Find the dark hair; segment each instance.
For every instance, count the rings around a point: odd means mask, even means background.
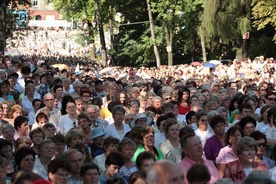
[[[46,129],[51,128],[55,128],[56,129],[55,125],[52,123],[47,123],[42,127],[44,128],[42,128],[45,133]]]
[[[115,152],[111,152],[107,157],[105,163],[106,166],[115,165],[121,167],[124,165],[124,160],[123,158],[119,153]]]
[[[30,74],[31,72],[31,70],[29,66],[23,66],[21,70],[21,73],[24,74]]]
[[[59,134],[55,135],[52,139],[52,140],[55,144],[58,143],[62,143],[66,144],[65,139],[65,137],[63,135]]]
[[[189,168],[187,172],[187,176],[186,176],[189,183],[208,183],[210,181],[211,177],[209,170],[204,164],[200,164],[196,163]]]
[[[105,139],[103,144],[103,148],[106,150],[108,146],[112,144],[117,145],[119,144],[120,140],[114,137],[110,136]]]
[[[160,126],[161,121],[163,121],[167,119],[168,119],[168,117],[163,115],[162,115],[158,117],[156,123],[157,127],[161,127]]]
[[[196,113],[197,112],[190,110],[192,111],[189,111],[186,115],[186,121],[188,124],[188,120],[191,120],[193,115],[194,117]]]
[[[137,171],[133,173],[132,173],[129,178],[128,184],[134,184],[139,178],[145,181],[146,181],[146,173],[145,173],[141,171]]]
[[[215,115],[215,116],[211,118],[210,125],[213,130],[217,124],[221,123],[225,123],[225,119],[220,115]]]
[[[188,97],[187,102],[189,105],[190,94],[190,90],[186,87],[181,87],[178,91],[178,97],[177,101],[180,102],[182,101],[183,92],[188,92],[189,96]]]
[[[84,155],[86,155],[86,160],[83,161],[86,162],[90,162],[91,160],[91,156],[89,152],[88,148],[84,143],[80,142],[80,143],[75,144],[72,148],[77,150],[83,154]]]
[[[247,117],[244,117],[240,120],[239,125],[242,130],[244,130],[245,125],[248,123],[253,123],[255,128],[256,126],[256,121],[253,117],[249,116],[245,116]]]
[[[33,150],[29,148],[23,147],[24,148],[20,148],[16,153],[15,151],[15,155],[14,158],[15,156],[15,161],[16,165],[20,168],[20,165],[23,158],[29,155],[32,155],[34,160],[35,160],[35,156],[36,154]]]
[[[62,98],[62,107],[61,111],[62,115],[63,115],[67,114],[66,109],[66,105],[68,102],[69,101],[73,101],[73,97],[70,95],[64,95]]]
[[[69,172],[70,172],[70,166],[68,162],[67,163],[66,159],[62,158],[60,158],[52,160],[48,166],[48,170],[47,172],[49,176],[49,173],[55,174],[60,168]]]
[[[174,105],[171,103],[170,102],[163,104],[161,107],[161,111],[164,115],[165,110],[169,108],[173,110],[172,111],[174,110]]]
[[[24,122],[28,122],[28,118],[27,118],[23,116],[19,116],[15,118],[14,122],[14,126],[15,130],[18,130],[19,126],[20,128],[21,126]]]
[[[240,132],[242,137],[244,136],[244,132],[242,130],[239,126],[233,126],[231,127],[230,127],[227,131],[225,135],[225,140],[228,145],[232,145],[231,144],[229,141],[231,135],[232,137],[233,133],[234,135],[236,131],[239,131]]]
[[[90,163],[86,163],[81,166],[80,175],[81,176],[83,177],[86,173],[88,170],[92,169],[96,169],[98,173],[99,174],[100,174],[98,165],[94,164],[96,163],[91,162]]]
[[[36,121],[38,124],[39,120],[40,119],[45,118],[47,121],[49,119],[47,115],[43,112],[39,112],[36,116]]]
[[[1,150],[6,147],[9,146],[12,148],[13,148],[13,147],[12,143],[2,138],[0,138],[0,150]],[[3,155],[2,155],[3,157],[5,156]]]
[[[43,102],[39,99],[34,99],[32,102],[32,106],[34,107],[36,102]]]
[[[146,107],[145,111],[150,111],[154,113],[155,115],[157,113],[155,108],[153,106],[149,106],[147,107]]]
[[[145,160],[151,159],[155,161],[155,157],[152,153],[148,151],[143,151],[145,152],[141,152],[137,157],[136,162],[136,168],[137,166],[138,170],[141,170],[142,162]]]
[[[53,87],[53,92],[56,93],[56,90],[60,88],[64,89],[63,88],[63,86],[62,85],[58,85],[58,84]]]
[[[11,183],[16,184],[24,184],[27,182],[25,181],[30,181],[32,183],[35,181],[43,179],[41,176],[33,172],[21,171],[16,172],[14,175],[13,175],[11,179]]]
[[[179,136],[180,140],[185,137],[189,135],[195,135],[195,133],[193,129],[187,126],[186,127],[182,127],[179,132]]]
[[[270,120],[272,116],[274,119],[274,115],[276,111],[276,107],[271,107],[267,114],[267,118],[270,123]],[[273,121],[274,121],[274,120],[273,119]]]
[[[125,184],[125,181],[122,177],[118,176],[113,176],[115,177],[108,178],[105,184]]]
[[[169,118],[165,121],[164,128],[164,132],[166,136],[167,136],[170,126],[174,125],[178,125],[179,127],[177,120],[174,118]]]
[[[247,102],[243,103],[242,104],[239,108],[240,113],[242,113],[242,110],[245,109],[251,109],[253,112],[253,109],[251,105]]]
[[[261,108],[260,115],[261,113],[260,122],[262,122],[264,118],[262,115],[265,111],[271,108],[272,107],[268,105],[265,105]],[[267,113],[267,115],[268,115],[268,114]]]
[[[265,143],[267,143],[267,139],[265,134],[259,131],[253,131],[250,135],[250,137],[254,138],[256,141],[259,140],[264,139],[265,141]]]

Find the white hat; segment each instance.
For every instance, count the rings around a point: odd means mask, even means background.
[[[130,127],[134,127],[136,125],[136,121],[140,119],[146,118],[147,122],[147,126],[148,125],[152,122],[152,118],[148,117],[143,113],[138,113],[135,118],[135,119],[131,121],[130,125],[132,126]]]

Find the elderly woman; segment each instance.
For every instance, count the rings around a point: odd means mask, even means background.
[[[189,101],[190,97],[190,90],[188,88],[184,87],[183,87],[179,89],[178,94],[178,100],[179,114],[184,115],[188,112],[191,108]]]
[[[35,161],[35,157],[36,153],[32,150],[29,148],[24,147],[15,152],[15,161],[17,166],[19,170],[23,171],[27,171],[31,172],[33,169]]]
[[[179,134],[180,128],[178,123],[177,123],[176,119],[170,118],[166,120],[165,119],[164,126],[164,132],[166,137],[166,141],[162,143],[161,144],[159,148],[162,151],[163,155],[167,157],[167,156],[172,150],[177,149],[182,147],[180,147]]]
[[[247,117],[244,117],[240,120],[239,125],[240,127],[243,131],[245,135],[245,136],[249,136],[254,130],[255,132],[256,125],[256,121],[253,117],[249,116],[245,116]]]
[[[204,147],[204,151],[205,153],[206,159],[210,160],[214,162],[219,153],[221,149],[222,148],[226,146],[225,135],[225,124],[226,126],[225,120],[222,116],[218,115],[217,115],[212,118],[211,117],[210,125],[215,135],[213,136],[208,139],[207,140]]]
[[[275,167],[275,162],[267,157],[265,156],[266,150],[267,140],[265,134],[264,134],[259,131],[255,131],[250,134],[250,137],[254,138],[256,140],[258,147],[257,152],[255,156],[255,162],[259,162],[264,164],[270,169],[274,167]]]
[[[14,151],[15,142],[14,137],[15,131],[14,127],[10,124],[6,123],[8,124],[4,124],[1,129],[1,133],[4,139],[12,144],[12,146]]]
[[[131,99],[137,99],[140,93],[139,88],[137,87],[133,87],[129,90],[130,98]]]
[[[90,119],[87,113],[83,112],[81,112],[77,117],[78,122],[80,129],[81,127],[81,132],[82,132],[84,136],[84,140],[87,145],[90,145],[92,143],[91,140],[92,135],[91,128],[90,129],[91,124]]]
[[[83,142],[84,137],[82,133],[79,129],[75,128],[74,128],[70,130],[69,130],[65,136],[64,138],[67,146],[68,148],[69,149],[70,149],[76,144],[80,142]]]
[[[225,168],[227,163],[234,161],[238,159],[236,152],[236,145],[237,143],[244,135],[243,131],[237,126],[232,126],[234,127],[229,128],[225,136],[225,141],[226,141],[228,145],[220,150],[216,160],[217,167],[221,177],[223,177]]]
[[[55,153],[55,145],[52,141],[48,139],[49,140],[45,140],[39,145],[38,150],[38,158],[36,158],[35,163],[33,170],[33,172],[39,175],[45,179],[46,180],[48,180],[48,174],[47,169],[48,171],[48,166],[50,163]]]
[[[136,99],[133,100],[132,99],[128,105],[128,107],[129,113],[130,113],[134,116],[136,116],[137,113],[139,113],[140,106],[140,102]]]
[[[236,146],[236,152],[239,158],[238,160],[231,162],[226,164],[226,167],[224,173],[224,178],[230,178],[234,183],[238,184],[242,184],[244,180],[249,173],[254,170],[261,170],[268,171],[268,169],[266,165],[262,163],[254,162],[255,157],[257,150],[257,143],[253,138],[246,136],[239,140]]]
[[[135,163],[138,156],[141,152],[148,151],[155,155],[155,160],[160,160],[165,158],[162,152],[154,146],[154,129],[152,127],[148,126],[149,127],[144,128],[141,133],[142,140],[142,144],[140,144],[136,150],[134,155],[132,159],[133,163],[134,161]]]
[[[130,130],[130,129],[129,125],[123,123],[125,115],[125,111],[126,112],[124,107],[120,105],[116,105],[118,106],[115,106],[113,111],[112,113],[114,121],[114,123],[107,126],[106,129],[106,133],[105,137],[113,136],[114,137],[120,140],[122,140],[124,138],[125,134],[129,132]]]
[[[35,93],[35,88],[34,84],[30,83],[28,83],[25,88],[25,96],[20,100],[19,104],[22,105],[25,112],[26,113],[28,113],[34,111],[34,107],[33,107],[32,103],[34,99],[41,99],[40,95],[37,93]]]
[[[93,162],[91,163],[87,163],[83,165],[82,165],[80,173],[83,183],[84,184],[98,184],[99,180],[100,173],[99,172],[99,167],[95,164]]]
[[[70,167],[70,166],[66,160],[64,159],[53,159],[48,166],[48,177],[52,184],[67,184],[69,179]]]

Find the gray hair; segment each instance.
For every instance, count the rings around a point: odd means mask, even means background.
[[[249,174],[244,181],[244,184],[250,184],[254,183],[263,184],[271,184],[275,183],[271,179],[268,173],[262,170],[253,170],[253,171],[249,173]]]
[[[252,137],[246,136],[244,137],[242,137],[237,143],[236,147],[236,151],[238,156],[241,155],[244,150],[249,147],[254,147],[254,148],[257,153],[257,142]]]
[[[211,120],[214,116],[219,115],[221,114],[219,112],[215,110],[211,110],[211,111],[207,113],[207,118],[208,122],[211,122]]]
[[[80,81],[74,81],[72,85],[73,85],[73,88],[75,88],[79,83],[82,87],[83,83]]]

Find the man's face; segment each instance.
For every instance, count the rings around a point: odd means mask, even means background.
[[[241,114],[242,117],[251,116],[253,115],[252,109],[243,108]]]
[[[83,157],[82,153],[78,152],[72,154],[68,157],[70,158],[67,158],[70,165],[71,171],[71,173],[80,173],[81,165],[82,167],[84,160],[83,162]]]
[[[96,109],[94,108],[90,108],[90,107],[86,109],[86,112],[89,116],[92,121],[97,119],[98,117],[98,113]]]
[[[54,101],[54,97],[51,95],[46,95],[43,100],[43,104],[44,103],[46,107],[53,107]]]
[[[202,144],[200,140],[197,136],[192,136],[194,137],[190,137],[187,139],[188,145],[187,143],[187,147],[183,147],[182,149],[185,154],[185,156],[186,156],[191,159],[196,161],[200,158],[202,157],[203,153],[203,149]]]
[[[98,169],[89,169],[89,171],[88,169],[82,178],[83,179],[83,183],[87,183],[92,184],[98,183],[99,178],[99,174],[97,170]]]

